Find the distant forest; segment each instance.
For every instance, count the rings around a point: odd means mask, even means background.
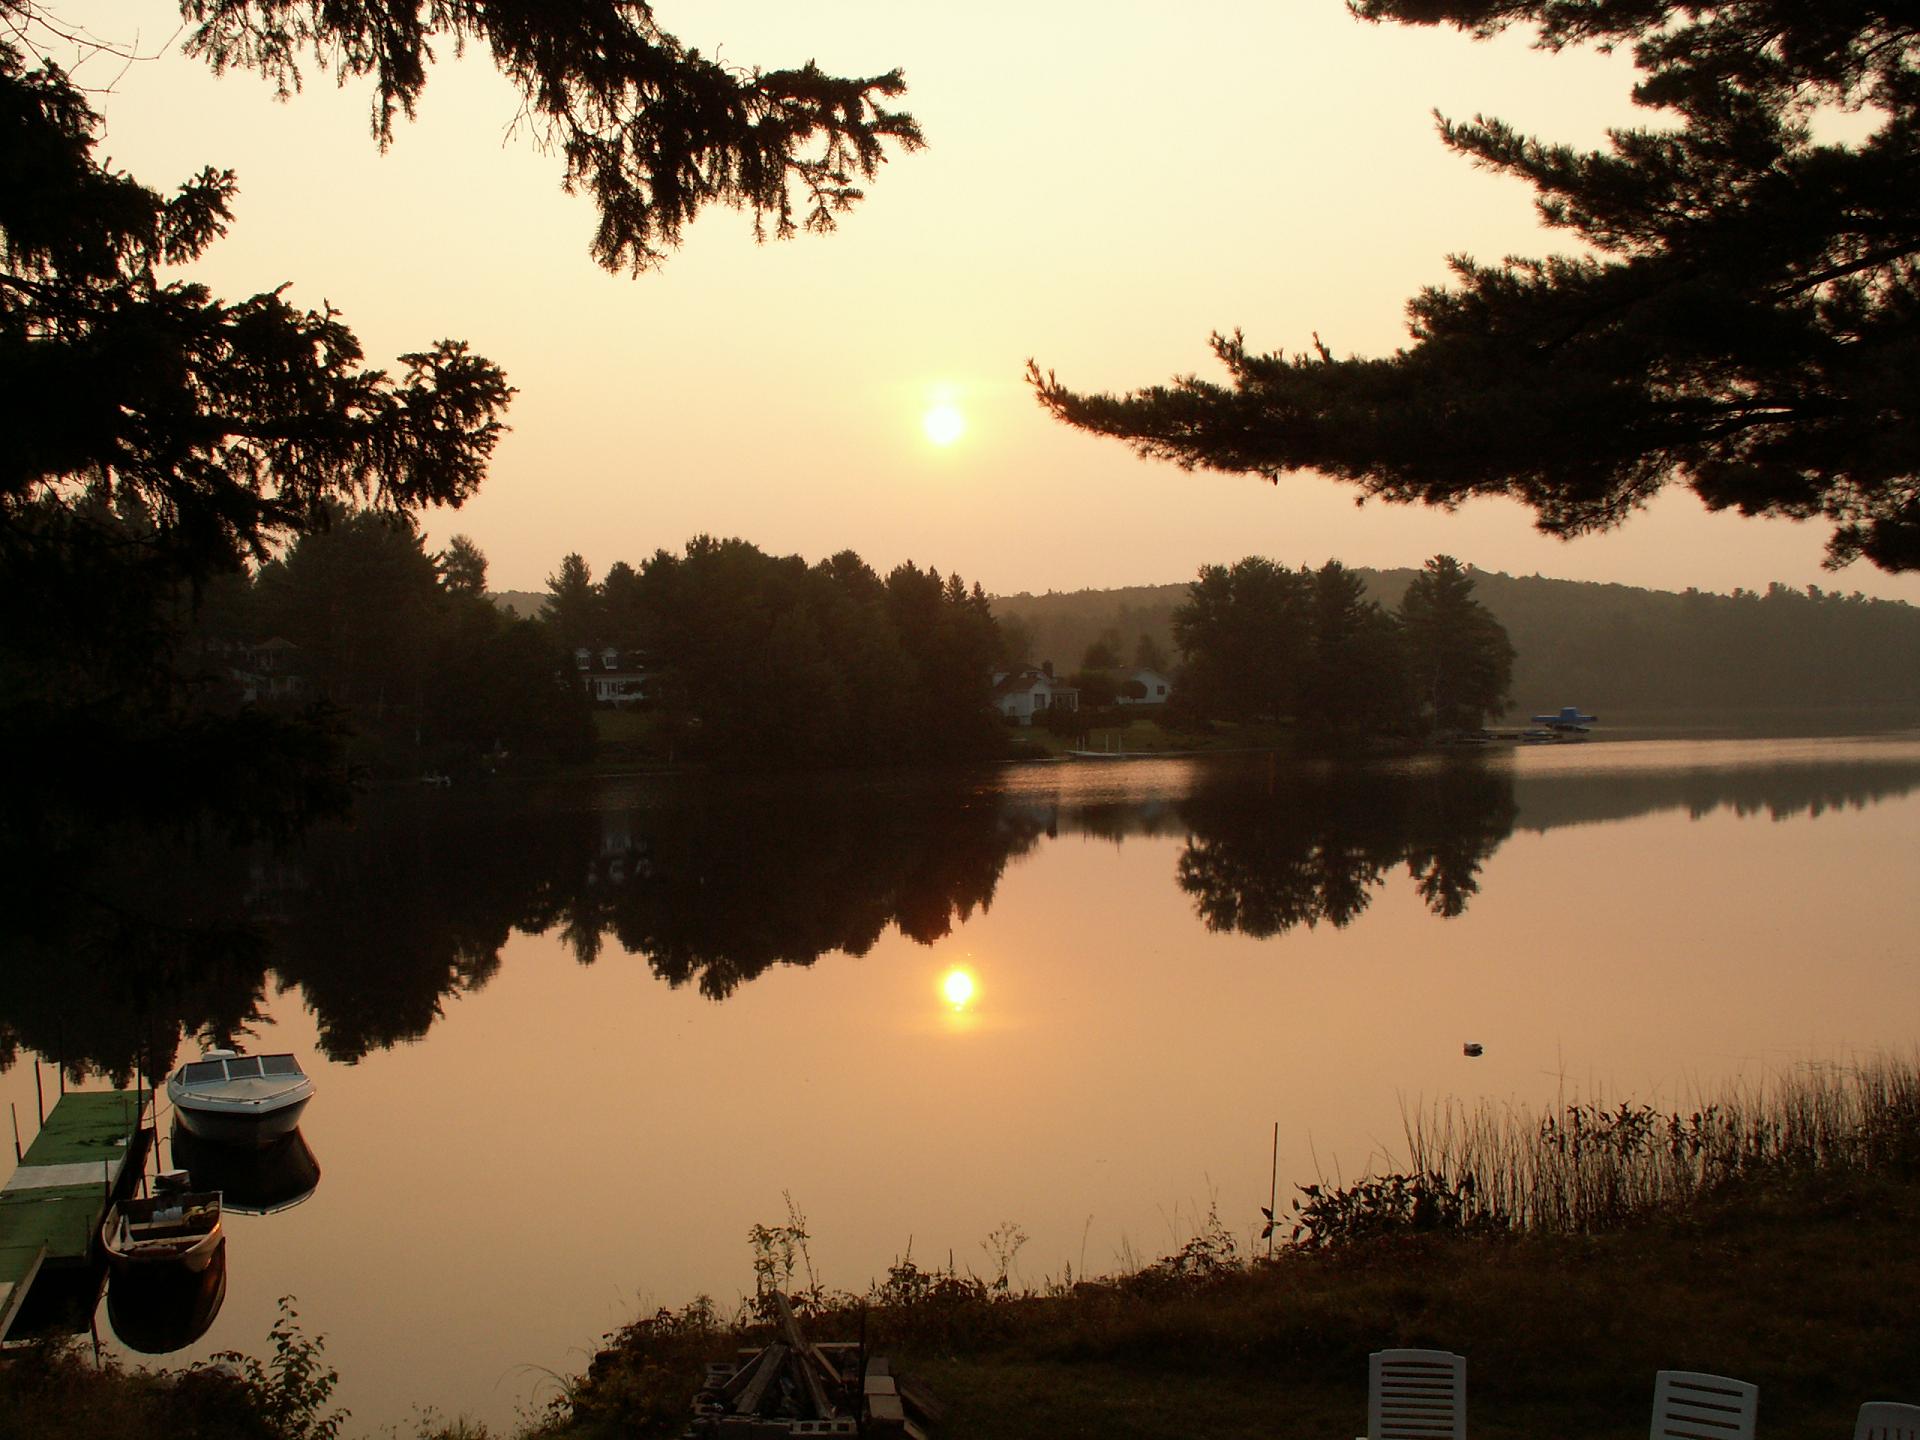
[[[1506,627],[1517,652],[1512,691],[1518,713],[1578,705],[1595,712],[1736,712],[1864,706],[1920,714],[1920,608],[1904,603],[1774,584],[1766,592],[1676,593],[1611,584],[1513,576],[1474,569],[1475,597]],[[1185,583],[1159,586],[993,597],[994,616],[1024,638],[1030,660],[1051,660],[1063,673],[1077,669],[1087,648],[1104,638],[1132,655],[1142,634],[1173,656],[1172,613],[1188,596]],[[1373,600],[1395,608],[1417,570],[1361,571]]]

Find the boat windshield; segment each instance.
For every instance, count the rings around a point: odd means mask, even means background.
[[[259,1078],[262,1072],[260,1060],[256,1057],[241,1057],[226,1061],[228,1074],[232,1079]]]
[[[303,1073],[297,1060],[291,1054],[260,1056],[260,1064],[265,1075],[272,1076],[296,1076]]]
[[[224,1064],[219,1061],[190,1062],[182,1069],[182,1082],[189,1085],[213,1083],[222,1083],[227,1078]]]

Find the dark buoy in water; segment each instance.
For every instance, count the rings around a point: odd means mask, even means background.
[[[1479,1057],[1485,1052],[1482,1044],[1475,1042],[1468,1042],[1463,1045],[1463,1054],[1468,1057]]]

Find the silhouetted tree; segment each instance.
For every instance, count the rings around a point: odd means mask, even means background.
[[[302,665],[309,679],[332,699],[379,726],[391,712],[409,721],[415,714],[424,677],[422,661],[443,595],[433,563],[411,523],[376,511],[335,511],[329,524],[301,536],[282,557],[262,567],[258,580],[260,616],[267,634],[283,636],[300,647]]]
[[[1311,596],[1303,577],[1260,557],[1248,557],[1230,567],[1204,566],[1189,588],[1187,602],[1173,613],[1173,635],[1186,663],[1180,686],[1188,705],[1223,719],[1283,718],[1294,712],[1312,644]]]
[[[486,594],[487,559],[471,537],[455,534],[446,549],[436,554],[434,558],[442,587],[447,593],[481,597]]]
[[[1236,334],[1213,337],[1228,385],[1188,378],[1122,397],[1076,393],[1030,366],[1039,401],[1063,421],[1181,463],[1268,477],[1306,469],[1357,483],[1367,496],[1440,505],[1500,493],[1532,506],[1543,530],[1570,535],[1616,525],[1670,481],[1687,484],[1710,508],[1831,521],[1830,561],[1864,557],[1890,572],[1920,568],[1920,390],[1910,382],[1920,350],[1920,21],[1910,6],[1831,0],[1355,0],[1366,19],[1451,25],[1484,38],[1515,24],[1534,27],[1539,48],[1630,45],[1641,77],[1632,94],[1660,120],[1610,135],[1608,150],[1588,153],[1524,136],[1499,120],[1440,121],[1444,143],[1480,164],[1531,183],[1542,219],[1575,239],[1576,254],[1487,265],[1455,256],[1453,287],[1427,289],[1410,302],[1412,345],[1385,359],[1339,358],[1316,335],[1313,355],[1256,354]],[[1813,117],[1825,108],[1862,116],[1855,138],[1816,137]]]
[[[657,264],[707,203],[750,210],[756,236],[832,229],[837,215],[864,197],[858,184],[875,176],[887,141],[911,151],[922,143],[916,122],[885,104],[906,89],[899,70],[868,78],[831,77],[809,62],[795,68],[748,67],[704,56],[658,26],[649,4],[606,0],[556,7],[478,0],[458,5],[422,7],[411,0],[368,0],[348,7],[320,0],[182,0],[182,12],[195,24],[186,48],[215,67],[256,69],[289,93],[299,87],[303,61],[334,72],[341,83],[369,75],[374,79],[373,130],[382,146],[392,141],[395,111],[411,118],[439,47],[484,49],[517,90],[536,137],[561,157],[564,188],[591,194],[600,213],[592,254],[606,268],[640,270]]]
[[[1302,723],[1325,738],[1349,741],[1406,730],[1411,713],[1406,661],[1395,621],[1378,603],[1367,598],[1364,578],[1332,559],[1316,572],[1300,572],[1311,596],[1311,654],[1304,673],[1297,714]]]
[[[606,639],[601,593],[593,582],[590,567],[578,553],[569,553],[562,561],[558,571],[546,578],[548,596],[542,603],[540,618],[552,631],[558,643],[568,650],[598,645]]]
[[[637,571],[625,561],[616,561],[609,569],[600,586],[600,614],[606,642],[623,649],[646,649],[651,643],[653,624],[645,602],[643,586]]]
[[[1398,611],[1410,683],[1424,723],[1439,729],[1472,729],[1508,708],[1515,651],[1504,627],[1473,597],[1474,579],[1452,556],[1440,555],[1431,559],[1407,588]]]

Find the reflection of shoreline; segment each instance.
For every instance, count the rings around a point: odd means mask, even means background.
[[[1841,764],[1790,759],[1741,761],[1649,771],[1621,767],[1552,774],[1519,774],[1514,778],[1520,829],[1536,834],[1571,826],[1627,820],[1678,809],[1696,820],[1725,809],[1738,818],[1763,817],[1775,820],[1818,816],[1828,810],[1867,808],[1920,791],[1920,747],[1897,758],[1879,758],[1867,753]]]
[[[1171,881],[1191,896],[1199,924],[1258,936],[1354,919],[1392,872],[1408,873],[1431,912],[1450,917],[1479,902],[1480,868],[1510,836],[1677,810],[1781,818],[1879,804],[1920,790],[1920,741],[1634,742],[1557,750],[1344,764],[1260,755],[992,772],[637,783],[375,796],[354,828],[328,827],[281,856],[238,850],[163,877],[203,914],[252,917],[271,943],[219,962],[155,972],[110,947],[80,959],[0,970],[0,1047],[33,1048],[111,1070],[137,1058],[166,1072],[183,1033],[245,1034],[270,984],[297,990],[316,1017],[323,1054],[346,1061],[428,1034],[452,999],[486,986],[513,934],[558,934],[581,965],[625,952],[672,986],[692,986],[717,1001],[774,966],[806,966],[829,954],[865,955],[889,930],[930,947],[990,908],[1006,869],[1055,838],[1171,839],[1184,844]]]

